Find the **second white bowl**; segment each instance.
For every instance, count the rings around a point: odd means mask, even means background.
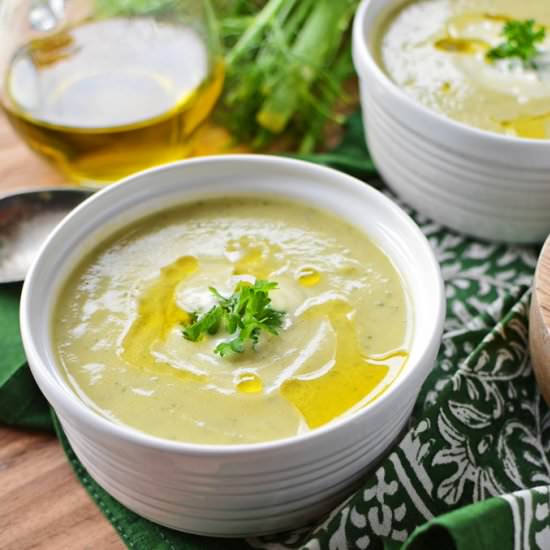
[[[374,39],[385,14],[402,4],[404,0],[363,0],[356,15],[353,32],[353,55],[355,67],[360,78],[361,102],[369,147],[379,171],[388,184],[410,205],[436,221],[461,232],[485,239],[522,243],[542,241],[550,231],[550,140],[531,140],[496,134],[466,126],[428,109],[402,91],[379,67],[373,55]]]

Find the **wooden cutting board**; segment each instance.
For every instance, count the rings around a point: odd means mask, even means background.
[[[74,475],[55,436],[13,429],[0,426],[0,549],[5,550],[40,550],[121,549],[125,548],[117,534],[87,494]],[[62,176],[33,154],[16,137],[2,114],[0,114],[0,194],[20,189],[63,184]]]
[[[537,265],[533,287],[533,294],[531,302],[529,332],[529,340],[532,363],[540,390],[547,403],[550,405],[550,235],[542,248]]]

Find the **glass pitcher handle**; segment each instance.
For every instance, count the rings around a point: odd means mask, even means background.
[[[53,30],[63,21],[65,12],[65,0],[32,0],[28,14],[30,26],[35,30],[41,32],[49,32]]]

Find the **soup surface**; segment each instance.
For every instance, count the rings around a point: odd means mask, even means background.
[[[400,276],[386,255],[360,231],[327,214],[304,205],[245,197],[194,203],[141,221],[98,246],[71,275],[60,294],[53,321],[54,346],[63,371],[73,389],[87,405],[112,420],[164,438],[196,443],[229,444],[266,441],[292,436],[320,426],[375,399],[393,381],[406,360],[410,328],[409,309]],[[238,285],[253,284],[257,279],[278,282],[278,288],[270,292],[273,307],[286,313],[278,335],[263,332],[255,349],[220,357],[213,349],[229,335],[222,330],[193,343],[182,336],[182,326],[189,326],[191,312],[208,312],[217,300],[208,287],[215,287],[222,296],[230,296]]]
[[[387,17],[376,40],[375,51],[380,65],[397,85],[423,104],[462,123],[490,131],[527,138],[550,139],[550,4],[544,0],[419,0],[407,3]],[[539,52],[532,63],[523,63],[518,57],[493,60],[487,57],[488,52],[507,40],[503,35],[505,23],[512,21],[524,21],[534,19],[536,29],[546,28],[546,38],[535,45]]]

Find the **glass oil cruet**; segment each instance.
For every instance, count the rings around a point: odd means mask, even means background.
[[[209,0],[0,0],[0,105],[14,128],[30,147],[59,168],[69,180],[83,185],[98,186],[117,180],[137,171],[190,156],[194,148],[197,132],[208,118],[223,87],[224,70]]]

